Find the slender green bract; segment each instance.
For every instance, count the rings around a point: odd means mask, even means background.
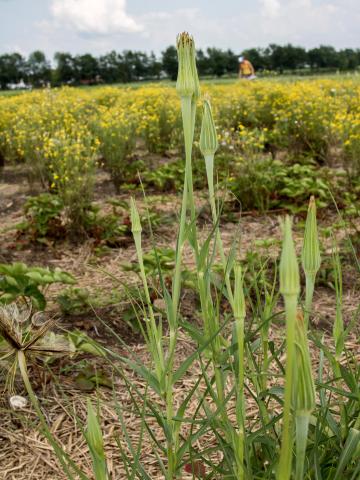
[[[306,281],[305,306],[305,325],[308,325],[312,302],[315,284],[315,279],[321,263],[319,239],[318,237],[316,213],[316,206],[315,199],[312,195],[310,199],[304,235],[304,239],[302,253],[302,264],[305,275]]]
[[[294,374],[293,405],[293,409],[295,413],[296,431],[296,472],[295,476],[296,480],[303,480],[304,476],[304,467],[309,424],[311,415],[315,407],[315,389],[312,371],[311,361],[307,337],[307,329],[301,312],[298,312],[296,320],[295,335],[296,350]]]

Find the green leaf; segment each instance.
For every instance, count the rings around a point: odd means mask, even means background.
[[[8,284],[9,285],[18,289],[20,288],[20,287],[16,279],[13,277],[9,275],[7,275],[6,274],[5,279]]]
[[[86,377],[84,374],[80,374],[76,377],[75,378],[75,383],[78,388],[83,391],[92,391],[95,389],[96,385],[94,382],[87,378]]]
[[[155,392],[161,395],[161,391],[159,382],[158,381],[154,375],[145,366],[132,361],[130,359],[123,357],[123,361],[129,366],[143,378],[147,381],[149,385],[153,388]]]
[[[42,274],[36,271],[31,271],[26,273],[26,276],[38,284],[42,285],[47,282],[44,282],[44,278]]]
[[[360,431],[356,429],[352,428],[350,430],[344,446],[341,453],[338,463],[337,469],[333,480],[338,480],[341,478],[344,471],[346,467],[351,461],[354,455],[357,450],[360,440]]]

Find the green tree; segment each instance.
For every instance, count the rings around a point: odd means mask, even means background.
[[[33,86],[38,87],[44,85],[51,80],[51,69],[50,64],[45,55],[42,51],[36,50],[30,54],[26,63],[27,79]]]
[[[123,81],[122,74],[122,58],[120,54],[119,54],[114,50],[104,55],[99,57],[98,63],[99,69],[99,73],[102,79],[106,83],[112,83],[119,82]]]
[[[338,54],[339,68],[343,70],[352,70],[356,69],[359,65],[360,63],[360,59],[357,51],[349,48],[339,51]]]
[[[151,52],[149,59],[148,77],[153,78],[159,79],[161,74],[162,68],[162,63],[158,60],[153,52]]]
[[[70,53],[62,52],[56,52],[54,56],[56,67],[54,73],[54,79],[55,83],[67,84],[73,82],[76,76],[75,71],[74,59]]]
[[[204,50],[198,49],[200,50],[197,50],[196,60],[198,73],[201,77],[202,76],[209,74],[209,60],[208,58],[203,51]]]
[[[16,53],[6,54],[0,56],[0,88],[3,89],[7,88],[7,85],[11,83],[17,83],[24,78],[25,74],[25,60],[20,54]]]
[[[173,46],[169,46],[166,50],[162,52],[162,67],[164,71],[172,80],[176,80],[177,76],[178,63],[177,58],[177,52],[175,47]]]
[[[292,44],[288,44],[282,47],[283,67],[285,69],[296,70],[294,69],[302,68],[306,65],[307,61],[307,55],[306,50],[302,47],[296,46],[290,45]]]
[[[95,83],[97,75],[99,75],[99,67],[98,60],[90,54],[88,53],[81,55],[77,55],[74,62],[75,66],[75,70],[76,80],[85,83]]]
[[[226,73],[237,73],[238,69],[238,63],[239,65],[238,59],[238,55],[237,55],[230,49],[229,49],[224,53],[225,59],[225,67]]]
[[[228,62],[227,55],[221,49],[215,48],[208,48],[207,53],[209,64],[209,73],[218,77],[221,77],[227,70],[227,66]]]
[[[331,46],[327,46],[321,45],[320,47],[312,49],[308,51],[308,56],[309,62],[312,68],[339,68],[339,56],[337,51]]]

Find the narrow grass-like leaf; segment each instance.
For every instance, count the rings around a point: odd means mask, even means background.
[[[346,468],[348,464],[352,459],[354,455],[358,448],[360,441],[360,431],[352,428],[349,432],[349,434],[347,438],[339,459],[338,460],[338,464],[334,478],[334,480],[338,480],[342,477],[343,473]]]

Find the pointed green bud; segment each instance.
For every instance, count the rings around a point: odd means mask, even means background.
[[[194,73],[194,68],[196,71],[196,66],[194,66],[194,42],[192,37],[188,33],[184,32],[178,35],[177,40],[178,66],[178,74],[176,86],[177,91],[181,97],[190,97],[192,98],[196,91],[196,79]]]
[[[299,268],[292,236],[291,220],[289,216],[286,216],[283,228],[283,241],[280,265],[280,291],[284,297],[289,295],[298,296],[300,289]]]
[[[199,146],[202,153],[204,157],[213,156],[218,148],[218,143],[216,130],[212,114],[211,106],[209,100],[205,98],[203,106],[203,113],[201,129]]]
[[[135,201],[133,197],[131,197],[131,226],[132,224],[131,230],[133,234],[142,232],[142,230],[140,218]]]
[[[103,440],[102,434],[98,419],[91,402],[88,398],[87,407],[87,422],[86,437],[89,447],[94,454],[101,459],[105,459],[104,445]]]
[[[296,320],[295,334],[296,354],[296,366],[294,370],[294,381],[295,387],[293,390],[293,407],[297,412],[308,413],[312,412],[315,407],[315,389],[310,355],[307,337],[307,328],[302,313],[298,310]]]
[[[305,228],[304,237],[303,247],[302,252],[302,264],[305,274],[315,278],[316,275],[320,267],[321,260],[317,226],[316,213],[316,205],[314,196],[311,196],[308,210]]]

